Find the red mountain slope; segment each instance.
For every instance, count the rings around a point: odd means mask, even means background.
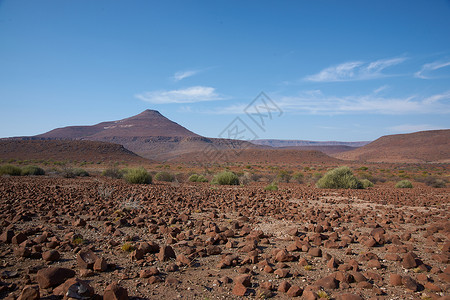
[[[367,145],[352,151],[340,153],[332,156],[340,159],[347,160],[375,162],[390,162],[409,163],[432,162],[450,162],[450,129],[444,130],[423,131],[414,133],[393,135],[384,136]]]

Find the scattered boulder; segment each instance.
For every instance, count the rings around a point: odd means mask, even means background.
[[[68,279],[76,275],[75,271],[66,268],[56,267],[51,267],[42,269],[37,272],[36,279],[41,289],[44,289],[62,284]]]

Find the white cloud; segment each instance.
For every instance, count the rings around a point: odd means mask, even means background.
[[[172,78],[176,81],[180,81],[181,80],[195,75],[199,73],[201,71],[199,70],[188,70],[186,71],[179,71],[174,74]]]
[[[390,87],[388,85],[384,85],[378,88],[373,91],[375,95],[376,94],[380,93],[383,91],[384,91]]]
[[[431,72],[445,67],[449,67],[450,65],[450,61],[446,62],[436,62],[425,64],[422,66],[421,70],[415,73],[415,77],[423,79],[430,79],[429,75],[427,75]]]
[[[374,79],[389,76],[381,72],[387,68],[399,64],[406,60],[406,58],[400,57],[399,58],[383,59],[371,62],[366,62],[356,61],[343,63],[339,65],[329,67],[316,74],[305,77],[303,80],[317,82],[329,82],[350,81]]]
[[[435,130],[442,129],[442,127],[440,127],[428,124],[401,124],[403,125],[399,125],[386,128],[392,132],[399,133],[405,133],[422,131],[431,130]]]
[[[209,101],[224,100],[224,97],[216,93],[214,88],[210,87],[202,86],[194,86],[189,88],[174,90],[162,90],[147,92],[135,95],[135,97],[141,100],[152,103],[156,104],[179,103],[192,103]]]
[[[304,114],[331,115],[346,114],[373,114],[396,115],[419,114],[431,113],[434,114],[450,114],[450,91],[426,97],[412,96],[396,98],[392,97],[385,97],[372,93],[372,94],[357,96],[346,96],[342,97],[325,95],[319,91],[315,90],[313,91],[305,91],[295,96],[286,96],[272,99],[276,104],[283,111]],[[247,104],[236,104],[226,107],[217,109],[214,113],[221,114],[243,114]]]

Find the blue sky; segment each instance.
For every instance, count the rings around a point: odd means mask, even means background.
[[[2,113],[0,120],[0,137],[30,135],[42,133],[57,127],[72,125],[86,125],[129,117],[149,108],[159,110],[162,114],[202,136],[217,137],[237,119],[260,138],[357,141],[375,139],[383,135],[433,129],[450,128],[450,1],[437,0],[429,1],[213,1],[69,0],[0,0],[0,102]],[[258,126],[257,110],[259,98],[252,102],[263,91],[275,109],[265,117],[263,126]]]

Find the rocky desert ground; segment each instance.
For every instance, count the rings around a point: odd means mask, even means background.
[[[319,189],[308,183],[279,183],[279,191],[265,191],[265,182],[250,182],[241,186],[216,186],[209,183],[173,182],[154,182],[148,185],[130,184],[121,179],[113,179],[98,175],[74,178],[47,175],[43,176],[0,176],[0,258],[0,297],[7,299],[101,299],[267,299],[288,299],[294,297],[301,299],[450,299],[450,220],[450,188],[434,188],[415,182],[413,189],[396,189],[391,180],[363,190],[337,190]],[[445,164],[440,173],[449,173]]]

